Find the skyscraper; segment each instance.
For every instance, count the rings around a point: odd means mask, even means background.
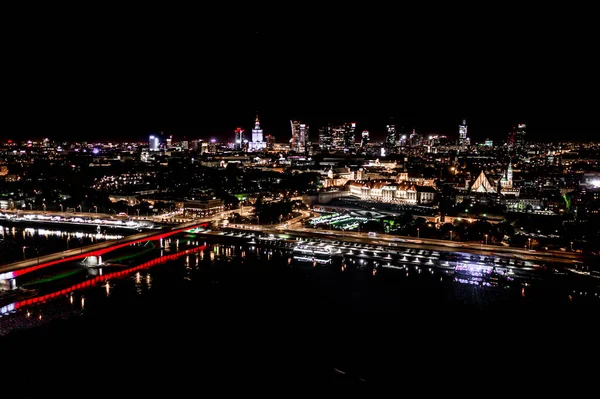
[[[305,153],[307,148],[307,141],[310,141],[308,137],[309,131],[309,126],[304,123],[297,121],[290,120],[291,128],[292,132],[291,147],[292,150],[298,153]]]
[[[320,127],[319,130],[319,147],[321,151],[329,151],[332,149],[333,141],[332,132],[332,128],[330,124],[327,124],[327,126]]]
[[[362,133],[361,138],[361,147],[364,148],[368,146],[370,141],[369,132],[368,130],[364,130]]]
[[[351,152],[355,150],[355,138],[356,122],[348,122],[343,125],[344,134],[343,132],[343,152]]]
[[[235,136],[234,137],[234,149],[238,150],[242,150],[242,148],[244,144],[244,131],[245,130],[238,126],[234,132]]]
[[[154,135],[150,135],[149,138],[149,151],[158,151],[160,146],[160,141],[158,136]]]
[[[392,120],[390,124],[386,125],[386,132],[387,132],[385,144],[387,151],[388,154],[392,153],[395,148],[396,148],[397,144],[398,137],[397,136],[396,127]]]
[[[521,148],[525,146],[526,142],[526,124],[518,124],[517,127],[515,137],[515,144],[517,148]]]
[[[463,147],[468,145],[469,144],[469,140],[467,136],[467,132],[468,128],[467,123],[465,119],[463,119],[462,124],[459,125],[459,143],[458,141],[459,146]]]
[[[256,116],[254,129],[253,127],[252,132],[252,139],[250,143],[248,143],[248,151],[258,151],[262,150],[266,148],[266,143],[263,138],[263,130],[261,129],[258,114]]]

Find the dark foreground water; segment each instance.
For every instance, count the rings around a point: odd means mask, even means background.
[[[357,394],[385,388],[387,396],[460,395],[487,397],[501,394],[578,396],[576,392],[598,378],[599,301],[584,295],[569,298],[564,289],[534,283],[531,288],[479,287],[457,283],[444,273],[421,273],[384,270],[376,275],[363,271],[289,263],[289,254],[278,250],[209,243],[204,251],[131,273],[0,318],[0,327],[9,332],[0,338],[1,398],[90,397],[159,397],[172,398],[241,395],[266,395],[282,397],[305,395]]]

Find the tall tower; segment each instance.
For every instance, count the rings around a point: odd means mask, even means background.
[[[333,141],[332,128],[330,124],[328,122],[327,126],[322,126],[324,127],[319,128],[319,146],[322,151],[329,151],[332,149]]]
[[[393,152],[392,151],[396,146],[397,140],[398,140],[395,123],[394,125],[392,119],[390,123],[390,124],[386,125],[386,132],[387,132],[385,145],[389,153]]]
[[[267,143],[264,140],[263,131],[261,128],[259,118],[257,113],[254,127],[251,134],[251,141],[248,145],[248,151],[259,151],[264,149],[267,147]]]
[[[361,138],[361,147],[363,148],[367,147],[370,141],[370,137],[369,132],[368,130],[364,130],[362,133]]]
[[[356,122],[351,122],[349,123],[344,123],[343,127],[344,131],[343,138],[343,142],[344,152],[351,152],[355,150],[355,136]]]
[[[239,150],[243,149],[244,141],[244,131],[245,130],[240,127],[238,127],[234,132],[235,136],[234,137],[234,149]]]
[[[462,124],[459,125],[459,146],[464,146],[468,145],[467,130],[468,128],[467,123],[465,119],[463,119]]]
[[[309,126],[299,121],[290,120],[291,127],[292,133],[291,145],[291,149],[299,153],[305,153],[308,138],[308,134]]]
[[[519,148],[521,148],[525,146],[526,140],[526,124],[518,124],[517,127],[515,135],[515,146]]]
[[[512,164],[512,160],[509,160],[509,162],[507,170],[507,181],[510,186],[511,187],[512,187],[513,181],[513,173]]]
[[[157,151],[159,150],[160,142],[159,137],[155,135],[150,135],[149,138],[149,151]]]
[[[263,131],[260,126],[260,122],[259,120],[258,113],[257,113],[255,121],[255,125],[253,129],[252,130],[252,142],[263,142]]]

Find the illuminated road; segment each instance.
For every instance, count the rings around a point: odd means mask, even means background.
[[[284,224],[277,226],[254,226],[236,225],[233,229],[246,230],[257,230],[267,233],[283,233],[296,237],[337,240],[348,242],[358,242],[366,244],[400,246],[407,248],[418,248],[436,251],[455,252],[465,252],[479,255],[496,256],[507,256],[514,257],[524,260],[568,263],[571,264],[575,263],[598,262],[598,258],[570,252],[546,251],[529,251],[517,248],[491,245],[483,245],[478,243],[458,242],[432,239],[396,236],[378,233],[375,237],[370,237],[368,233],[348,232],[343,232],[336,230],[323,230],[288,226]],[[307,215],[301,215],[296,222],[307,217]]]

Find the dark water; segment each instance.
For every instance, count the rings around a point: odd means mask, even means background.
[[[572,289],[538,282],[524,290],[501,287],[486,288],[460,284],[442,273],[407,273],[385,269],[376,275],[363,271],[289,263],[289,253],[278,250],[209,242],[205,251],[145,269],[1,318],[0,326],[13,331],[0,338],[6,397],[106,397],[110,396],[197,397],[202,395],[267,394],[286,398],[302,391],[315,396],[331,392],[355,394],[384,388],[392,395],[466,394],[489,395],[503,391],[538,394],[545,390],[572,395],[593,378],[598,366],[598,322],[600,299],[584,295],[567,296]]]

